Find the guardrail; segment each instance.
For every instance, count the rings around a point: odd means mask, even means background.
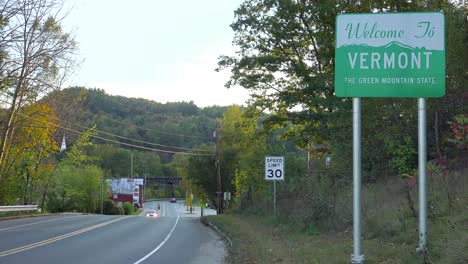
[[[4,212],[21,211],[37,211],[37,205],[16,205],[14,206],[0,206],[0,212]]]

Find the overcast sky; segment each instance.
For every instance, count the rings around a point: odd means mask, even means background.
[[[233,22],[235,9],[240,5],[240,0],[185,0],[181,1],[159,0],[68,0],[67,4],[74,5],[66,20],[67,27],[74,27],[80,49],[80,56],[84,61],[78,71],[71,79],[71,84],[91,88],[101,88],[110,94],[146,98],[160,102],[175,101],[194,101],[198,106],[243,104],[248,97],[246,90],[239,87],[227,89],[223,86],[228,80],[229,72],[215,73],[218,55],[231,55],[235,51],[232,45],[233,33],[229,25]]]

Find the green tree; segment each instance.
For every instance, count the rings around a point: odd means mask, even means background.
[[[56,127],[48,121],[55,117],[55,113],[47,105],[39,104],[32,104],[25,107],[22,114],[16,116],[15,121],[16,132],[14,137],[10,140],[8,148],[4,151],[9,154],[5,156],[4,164],[1,168],[0,186],[11,191],[0,192],[0,203],[16,203],[18,202],[30,204],[39,202],[41,195],[41,189],[45,188],[46,183],[52,172],[54,167],[54,162],[51,155],[58,150],[58,146],[54,139],[53,135],[56,131]]]
[[[47,207],[50,211],[69,211],[74,210],[82,212],[94,212],[97,207],[99,199],[99,193],[100,181],[104,174],[101,168],[95,165],[97,158],[86,155],[86,149],[92,145],[89,139],[91,130],[83,134],[67,153],[65,157],[59,164],[54,174],[53,191],[49,191]]]
[[[17,1],[1,1],[0,6],[1,13],[0,20],[0,62],[0,72],[1,76],[0,89],[3,98],[9,102],[9,110],[6,114],[0,128],[0,166],[5,166],[4,162],[10,141],[14,136],[15,115],[20,112],[26,102],[35,100],[49,91],[56,89],[60,86],[69,69],[74,63],[72,56],[76,46],[73,35],[64,31],[61,25],[61,19],[57,11],[62,5],[56,0],[43,0],[35,1],[19,0]]]
[[[231,26],[235,34],[233,43],[240,50],[233,56],[221,56],[218,61],[218,70],[230,69],[231,73],[230,79],[226,84],[226,88],[239,85],[250,91],[251,97],[251,106],[262,111],[267,111],[271,114],[263,121],[263,128],[269,131],[287,128],[281,137],[294,139],[299,147],[319,157],[325,153],[314,152],[315,146],[326,146],[322,149],[331,152],[336,162],[348,163],[351,150],[351,128],[350,99],[334,97],[334,68],[335,18],[339,13],[427,11],[445,11],[447,23],[452,26],[447,27],[447,96],[442,99],[429,99],[428,121],[434,124],[434,129],[429,130],[430,143],[429,148],[430,153],[440,153],[441,124],[451,119],[453,113],[463,111],[463,86],[466,81],[467,76],[464,64],[467,55],[460,56],[458,52],[466,47],[466,35],[460,28],[467,28],[462,6],[456,2],[444,1],[369,0],[361,1],[322,1],[318,2],[283,0],[244,0],[235,13],[235,19]],[[416,103],[414,99],[369,99],[363,100],[363,146],[378,146],[389,142],[398,143],[402,137],[409,136],[415,140]],[[374,181],[380,175],[391,173],[392,169],[388,161],[391,153],[380,148],[370,148],[363,151],[364,180]],[[344,180],[349,172],[344,166],[341,176]]]
[[[258,199],[263,199],[268,191],[267,185],[264,179],[264,159],[266,151],[266,138],[264,134],[260,133],[257,121],[259,116],[253,111],[249,113],[234,105],[229,107],[223,116],[222,123],[221,143],[224,159],[222,165],[224,176],[228,176],[233,182],[236,196],[240,201],[242,206],[250,206]]]

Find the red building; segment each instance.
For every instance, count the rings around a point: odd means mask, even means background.
[[[142,207],[144,198],[143,196],[144,190],[143,179],[139,178],[123,178],[119,179],[112,179],[108,180],[109,192],[111,195],[110,199],[117,203],[121,207],[123,203],[128,202],[132,203],[134,206],[139,208]]]

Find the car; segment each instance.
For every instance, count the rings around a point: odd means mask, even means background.
[[[170,203],[176,203],[176,198],[171,198],[170,201]]]
[[[154,210],[148,210],[146,213],[146,217],[157,217],[158,215],[156,211]]]

